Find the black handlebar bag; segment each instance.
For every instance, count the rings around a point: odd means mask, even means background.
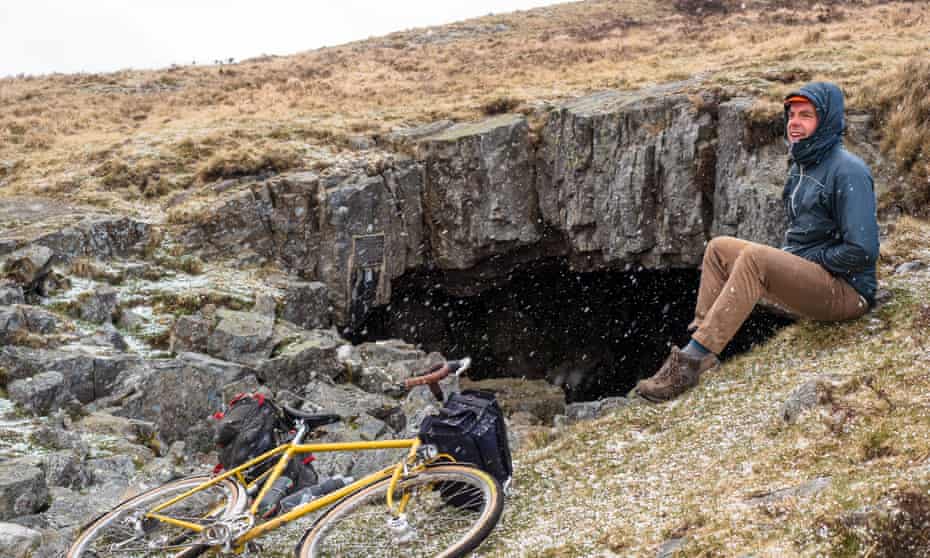
[[[421,423],[419,434],[424,443],[435,445],[440,453],[450,454],[457,462],[470,463],[489,473],[504,487],[508,486],[513,473],[513,469],[504,416],[494,394],[478,390],[465,390],[460,393],[452,393],[437,415],[427,415]],[[443,493],[453,505],[468,505],[462,502],[455,502],[454,487],[442,487]]]

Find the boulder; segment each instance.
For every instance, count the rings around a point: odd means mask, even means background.
[[[493,378],[477,381],[462,379],[461,384],[462,389],[477,389],[489,391],[495,394],[502,409],[506,415],[518,412],[526,412],[536,417],[542,424],[552,424],[554,416],[566,414],[565,396],[562,390],[544,380],[529,380],[522,378]]]
[[[30,337],[30,334],[47,335],[56,331],[59,326],[59,320],[55,315],[41,308],[25,305],[0,306],[0,342],[7,344],[17,344]]]
[[[15,306],[0,306],[0,341],[4,344],[15,344],[22,335],[28,332],[24,317],[19,307]]]
[[[333,379],[345,372],[345,368],[338,358],[338,349],[348,343],[333,330],[312,330],[304,334],[302,339],[285,347],[279,354],[261,364],[258,375],[261,380],[273,390],[287,389],[296,391],[302,389],[308,382],[318,379]]]
[[[126,453],[143,456],[147,453],[155,452],[159,453],[167,446],[160,437],[155,424],[147,421],[117,416],[104,412],[96,411],[84,416],[71,427],[74,432],[98,437],[102,436],[111,437],[134,446],[146,446],[142,448],[134,448]]]
[[[376,471],[400,460],[407,450],[375,450],[359,452],[328,452],[315,454],[314,466],[320,476],[325,477],[336,475],[350,476],[357,479]],[[368,440],[381,429],[386,432],[383,422],[379,426],[375,418],[368,417],[362,419],[362,427],[357,423],[353,424],[339,423],[326,426],[322,429],[324,433],[319,441],[324,443],[349,442]]]
[[[24,292],[21,286],[10,282],[4,282],[0,281],[0,306],[15,304],[25,304]]]
[[[565,413],[568,423],[573,423],[585,420],[592,420],[601,417],[613,410],[620,408],[629,404],[630,400],[624,397],[609,397],[599,400],[574,403],[570,404],[565,407]]]
[[[208,341],[214,326],[213,321],[200,314],[179,316],[172,327],[170,339],[170,350],[175,353],[185,352],[204,353],[208,352]]]
[[[329,298],[329,290],[325,284],[320,282],[312,282],[292,281],[287,284],[282,309],[282,318],[307,329],[324,328],[329,327],[332,323],[332,310]]]
[[[127,490],[128,480],[115,484],[94,485],[92,497],[87,494],[62,487],[53,487],[49,489],[51,504],[36,523],[41,522],[43,527],[60,531],[67,535],[69,541],[75,537],[78,530],[90,520],[107,511],[128,497],[133,495],[131,490]]]
[[[105,457],[90,459],[86,460],[86,467],[91,476],[96,484],[113,483],[129,484],[132,479],[137,473],[137,466],[132,456],[120,454]]]
[[[406,423],[406,418],[400,410],[400,402],[388,396],[366,392],[351,384],[336,384],[323,380],[310,382],[303,391],[304,398],[312,405],[305,406],[306,409],[312,409],[316,412],[337,414],[347,421],[357,418],[363,415],[369,415],[378,419],[386,424],[393,430],[398,432],[402,431]]]
[[[106,348],[115,352],[124,352],[128,350],[129,346],[125,338],[116,328],[112,323],[108,322],[95,330],[91,336],[82,338],[82,342],[84,343]]]
[[[830,390],[830,378],[824,377],[808,381],[795,388],[788,396],[782,406],[780,414],[781,418],[786,422],[790,424],[796,422],[801,414],[827,401]]]
[[[787,500],[803,500],[808,499],[818,494],[824,490],[830,487],[832,480],[828,477],[819,477],[804,483],[797,486],[770,491],[755,495],[747,500],[747,504],[761,506],[773,506]]]
[[[895,269],[895,274],[901,274],[919,271],[923,270],[926,266],[925,262],[917,261],[911,261],[898,265]]]
[[[0,462],[0,521],[20,516],[36,513],[48,505],[49,494],[44,471],[30,458],[21,458]]]
[[[50,486],[64,487],[81,490],[91,485],[94,481],[93,473],[85,465],[81,456],[73,451],[64,450],[50,453],[42,457],[47,483]]]
[[[38,245],[31,245],[14,252],[5,258],[2,269],[4,276],[13,281],[25,290],[34,290],[39,280],[51,271],[53,251],[46,247]]]
[[[255,302],[252,311],[258,314],[275,319],[277,312],[277,301],[270,293],[260,292],[255,294],[254,298]]]
[[[216,313],[219,320],[215,328],[207,339],[207,348],[209,354],[221,359],[244,364],[256,364],[260,361],[269,357],[273,348],[272,338],[275,318],[251,312],[241,312],[220,308]]]
[[[440,267],[447,269],[466,269],[491,256],[537,242],[541,236],[537,198],[533,183],[527,121],[524,116],[507,114],[493,117],[477,122],[458,124],[419,141],[416,154],[425,166],[424,219],[429,225],[429,236],[434,258]]]
[[[135,386],[135,391],[114,414],[144,420],[154,423],[162,439],[169,444],[182,439],[193,451],[209,451],[213,449],[212,426],[207,419],[213,413],[224,408],[223,390],[225,386],[254,373],[251,368],[192,353],[181,353],[176,359],[151,361],[149,370],[144,373]]]
[[[38,531],[12,523],[0,523],[0,555],[9,558],[31,558],[38,549],[42,541],[42,534]]]
[[[74,313],[76,317],[82,320],[97,323],[110,322],[115,314],[118,307],[118,293],[114,288],[108,285],[104,285],[98,287],[91,291],[86,291],[77,296],[75,301]]]
[[[138,365],[140,360],[137,356],[129,355],[106,356],[89,354],[94,348],[75,346],[64,350],[34,349],[23,347],[0,347],[0,366],[6,369],[7,379],[11,381],[25,379],[47,371],[62,374],[65,389],[79,401],[85,404],[110,394],[117,384],[117,378],[121,373]]]
[[[9,384],[8,389],[10,399],[36,414],[45,415],[70,403],[74,400],[63,375],[56,371],[48,371],[28,378],[16,380]]]

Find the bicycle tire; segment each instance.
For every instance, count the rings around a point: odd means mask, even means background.
[[[154,520],[138,526],[145,532],[140,536],[133,536],[132,528],[127,524],[130,512],[137,510],[154,508],[160,501],[167,501],[211,479],[211,475],[197,475],[180,479],[151,489],[126,500],[85,526],[64,557],[74,558],[119,556],[121,558],[154,557],[192,558],[203,553],[208,547],[193,539],[185,541],[179,540],[187,530]],[[206,498],[195,494],[162,511],[165,515],[203,518],[209,515],[195,511],[202,507],[217,508],[217,498],[226,498],[226,503],[219,514],[215,514],[218,519],[242,512],[248,503],[245,489],[238,483],[227,478],[204,492]],[[113,540],[121,536],[130,536],[126,541]],[[119,550],[115,544],[124,544]],[[124,546],[128,543],[141,546]],[[147,543],[141,541],[151,538]],[[97,548],[101,543],[106,546]],[[158,544],[164,544],[160,550]]]
[[[296,547],[296,558],[322,558],[327,556],[379,558],[385,556],[454,558],[463,556],[481,544],[499,521],[503,507],[502,492],[497,481],[482,470],[458,464],[442,464],[433,466],[399,481],[394,501],[404,493],[412,491],[405,513],[414,533],[414,540],[400,542],[397,535],[388,528],[389,514],[385,503],[390,479],[385,479],[354,493],[337,503],[306,532]],[[456,526],[446,518],[459,513],[466,524],[460,533],[446,536],[438,530]],[[461,497],[466,494],[471,495],[468,502],[462,502]],[[420,549],[412,548],[413,543],[423,545]]]

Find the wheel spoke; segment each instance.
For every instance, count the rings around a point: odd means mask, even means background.
[[[124,558],[168,558],[178,556],[180,551],[195,549],[203,543],[199,533],[152,518],[146,518],[145,514],[158,505],[187,492],[210,479],[208,475],[176,481],[141,494],[125,502],[92,524],[78,538],[67,553],[65,558],[102,558],[113,556]],[[160,515],[202,525],[212,517],[219,519],[245,506],[244,490],[233,481],[227,480],[196,493],[160,511]]]
[[[308,533],[298,549],[298,557],[303,558],[336,556],[340,557],[363,556],[368,557],[407,556],[459,556],[478,545],[498,520],[502,504],[498,487],[488,476],[476,474],[472,468],[456,465],[436,466],[400,481],[393,500],[398,501],[405,495],[409,496],[401,521],[391,524],[386,501],[389,484],[387,480],[356,493],[337,505]]]

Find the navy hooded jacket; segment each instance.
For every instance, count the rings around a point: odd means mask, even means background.
[[[879,248],[876,202],[871,173],[867,165],[859,158],[844,149],[841,137],[845,129],[843,94],[837,86],[829,83],[812,83],[785,97],[802,96],[813,102],[818,118],[818,125],[813,135],[789,146],[792,162],[783,194],[783,200],[788,220],[784,250],[820,264],[835,276],[842,278],[867,300],[870,306],[874,305],[877,285],[876,270]],[[787,123],[788,105],[785,114]]]

